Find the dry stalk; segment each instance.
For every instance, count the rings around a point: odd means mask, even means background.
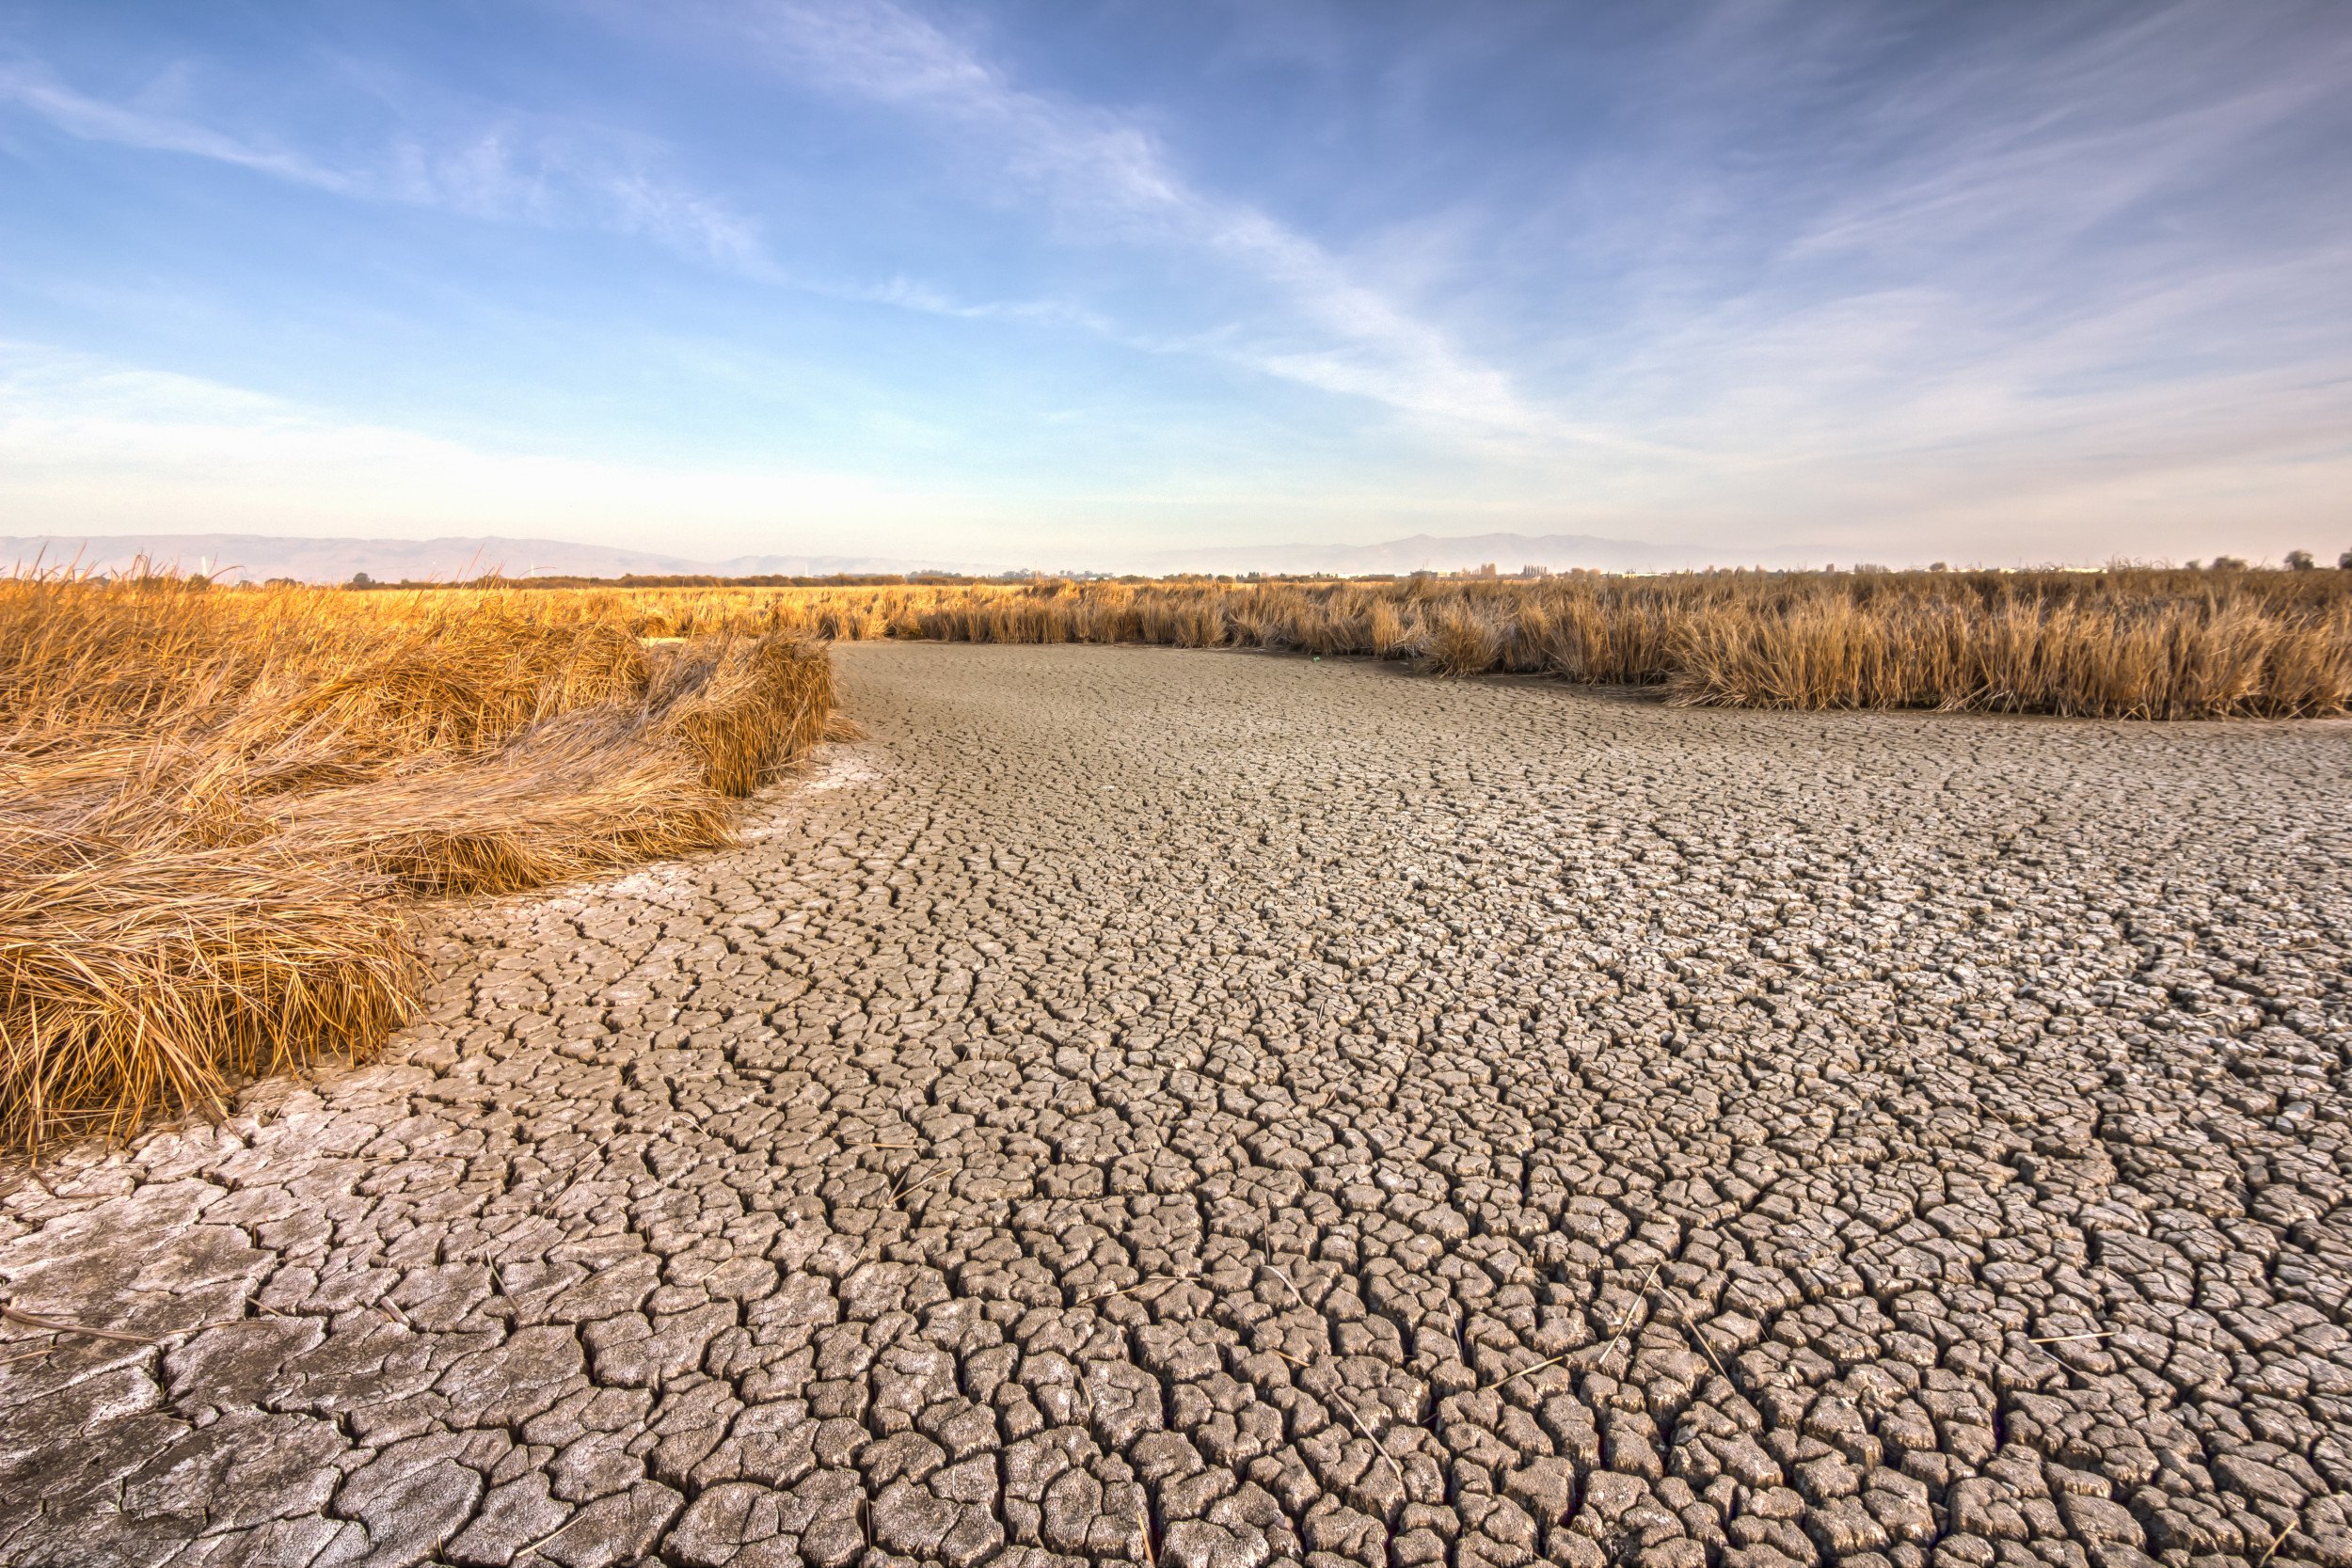
[[[1155,1285],[1190,1282],[1199,1279],[1198,1274],[1170,1275],[1161,1274],[1148,1276],[1125,1287],[1104,1291],[1094,1295],[1083,1298],[1073,1305],[1086,1306],[1105,1300],[1127,1295]]]
[[[1613,1355],[1617,1345],[1623,1338],[1634,1316],[1645,1299],[1650,1287],[1662,1268],[1663,1258],[1653,1264],[1620,1320],[1607,1346],[1593,1365],[1596,1371],[1606,1366]]]
[[[1493,1388],[1499,1388],[1521,1377],[1558,1364],[1570,1358],[1576,1353],[1572,1352],[1557,1355],[1518,1370],[1507,1374],[1487,1386]]]
[[[1727,1386],[1737,1388],[1738,1385],[1731,1377],[1710,1342],[1707,1339],[1704,1329],[1695,1317],[1677,1296],[1677,1310],[1690,1338],[1699,1346]]]
[[[1266,1261],[1267,1268],[1288,1287],[1298,1306],[1309,1310],[1313,1309],[1286,1271],[1269,1258]]]
[[[1346,1415],[1395,1473],[1401,1484],[1406,1482],[1405,1473],[1401,1465],[1380,1439],[1345,1399],[1334,1399],[1333,1402]]]
[[[1136,1523],[1147,1568],[1156,1568],[1156,1551],[1153,1542],[1153,1535],[1149,1512],[1138,1490],[1136,1505]]]
[[[112,1341],[146,1345],[159,1344],[161,1339],[151,1336],[105,1329],[24,1311],[10,1306],[0,1306],[0,1320],[22,1326],[56,1334],[98,1338]]]

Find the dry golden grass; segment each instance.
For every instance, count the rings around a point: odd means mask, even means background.
[[[0,1141],[24,1149],[60,1132],[123,1132],[151,1114],[215,1105],[229,1077],[372,1048],[411,1012],[419,977],[407,921],[421,895],[503,891],[724,841],[735,800],[820,736],[833,708],[829,662],[779,629],[711,625],[684,642],[649,649],[612,595],[468,590],[410,594],[211,589],[168,578],[111,584],[50,578],[0,581]]]
[[[2141,719],[2331,716],[2352,711],[2352,571],[2117,569],[2095,573],[1707,573],[1633,578],[1584,573],[1532,581],[1422,578],[1394,581],[1246,583],[1194,581],[612,590],[611,613],[642,633],[697,634],[717,627],[845,640],[888,637],[1005,642],[1126,642],[1288,649],[1406,660],[1434,673],[1536,673],[1578,682],[1656,687],[1674,703],[1770,707],[1970,709]]]
[[[803,641],[890,638],[1284,649],[1404,660],[1436,674],[1514,673],[1656,689],[1675,703],[1798,708],[1909,707],[2156,719],[2352,713],[2352,572],[2125,569],[2098,573],[1696,574],[1638,578],[1582,574],[1538,580],[1060,582],[955,586],[230,591],[166,578],[110,584],[53,578],[0,581],[0,1140],[24,1148],[61,1132],[121,1132],[151,1113],[215,1103],[228,1075],[265,1071],[321,1052],[364,1052],[409,1013],[418,979],[406,923],[419,896],[516,889],[723,840],[735,799],[821,733],[831,707],[830,668]]]

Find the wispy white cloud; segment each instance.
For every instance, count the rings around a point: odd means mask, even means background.
[[[1051,298],[1008,299],[968,299],[958,296],[933,282],[898,275],[878,283],[802,283],[803,287],[834,298],[889,307],[921,314],[965,321],[1030,322],[1075,327],[1106,337],[1119,337],[1119,328],[1106,317],[1073,301]]]
[[[728,11],[723,26],[748,36],[776,64],[805,83],[930,117],[963,149],[981,148],[993,181],[1008,181],[1060,221],[1066,236],[1181,247],[1243,269],[1277,293],[1283,309],[1273,320],[1240,320],[1158,341],[1224,356],[1266,373],[1492,434],[1623,443],[1623,437],[1575,428],[1522,395],[1505,371],[1482,360],[1397,298],[1361,280],[1341,258],[1255,206],[1207,191],[1183,174],[1146,124],[1109,109],[1067,101],[1020,85],[1008,70],[895,0],[778,0],[751,11]]]
[[[2341,91],[2352,64],[2352,30],[2251,29],[2227,7],[2174,0],[2127,10],[2116,25],[2070,32],[2065,10],[2054,8],[2019,34],[2001,31],[1938,61],[1933,73],[1909,73],[1867,103],[1850,126],[1855,155],[1829,166],[1843,187],[1825,191],[1791,254],[1851,252],[1913,253],[1922,242],[1947,245],[1975,236],[1996,256],[2070,246],[2122,214],[2249,167],[2249,150]]]
[[[74,137],[146,150],[180,153],[232,165],[323,189],[347,194],[353,186],[348,176],[289,151],[262,148],[199,122],[90,97],[68,87],[36,66],[20,61],[0,63],[0,103],[16,103]]]
[[[1649,111],[1639,136],[1597,151],[1581,184],[1532,229],[1591,264],[1615,308],[1581,346],[1580,372],[1532,383],[1648,436],[1703,452],[1728,475],[1816,475],[1824,502],[1858,480],[1884,512],[1923,518],[2062,494],[2083,506],[2084,527],[2115,527],[2091,502],[2106,476],[2240,472],[2247,494],[2293,495],[2299,519],[2318,511],[2303,483],[2352,418],[2352,319],[2319,304],[2352,290],[2352,177],[2319,150],[2352,124],[2333,88],[2352,68],[2352,31],[2304,7],[2300,24],[2250,29],[2230,7],[2186,2],[2092,13],[2058,7],[1987,27],[1917,27],[1875,8],[1721,4],[1645,62]]]
[[[0,103],[13,103],[77,139],[206,159],[342,197],[437,209],[490,220],[596,228],[645,239],[694,259],[749,276],[769,277],[776,271],[755,226],[723,203],[660,172],[657,156],[638,139],[503,110],[453,132],[403,125],[366,162],[336,161],[226,130],[203,118],[102,99],[72,88],[35,63],[0,61]]]
[[[31,344],[0,341],[0,511],[22,531],[72,534],[194,531],[424,536],[453,531],[532,532],[606,543],[725,555],[760,541],[818,550],[833,543],[868,554],[877,537],[940,543],[984,513],[979,506],[856,474],[774,464],[740,468],[648,464],[490,449],[412,430],[350,419],[231,386]],[[662,541],[649,541],[644,529],[652,516],[666,519]]]
[[[1736,561],[1744,544],[1814,541],[1837,559],[2079,560],[2082,517],[2130,515],[2135,526],[2090,553],[2186,557],[2227,546],[2252,555],[2326,546],[2352,474],[2344,424],[2275,433],[2281,446],[2302,443],[2298,460],[2249,467],[2243,447],[2213,433],[2171,444],[2165,462],[2086,461],[2067,431],[1996,466],[1971,452],[1792,462],[1741,472],[1604,466],[1565,492],[1528,468],[1470,463],[1438,474],[1352,465],[1318,474],[1180,472],[1146,490],[1062,483],[1020,498],[900,483],[866,473],[788,465],[661,464],[503,450],[326,411],[212,381],[33,345],[0,341],[0,511],[16,531],[70,535],[202,531],[412,537],[471,532],[555,537],[715,558],[762,549],[1119,565],[1156,540],[1378,539],[1416,532],[1577,531],[1718,544]],[[2151,436],[2194,428],[2194,411],[2151,400],[2139,411]]]

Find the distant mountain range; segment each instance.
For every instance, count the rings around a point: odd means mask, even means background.
[[[1656,544],[1576,534],[1531,535],[1504,532],[1445,537],[1424,534],[1367,546],[1297,544],[1238,547],[1199,547],[1158,552],[1138,559],[1140,569],[1157,574],[1189,571],[1289,573],[1332,572],[1346,575],[1402,574],[1422,570],[1458,571],[1492,562],[1506,576],[1532,564],[1554,570],[1655,571],[1717,566],[1818,564],[1824,553],[1820,548],[1780,546],[1729,549],[1676,544]]]
[[[606,577],[631,575],[803,576],[902,572],[925,570],[994,572],[1004,568],[987,563],[900,560],[856,556],[758,555],[707,562],[661,553],[545,540],[495,537],[447,537],[421,540],[305,538],[235,534],[0,537],[0,563],[73,565],[85,570],[119,572],[139,562],[238,580],[289,578],[307,582],[344,582],[361,572],[379,581],[466,579],[496,572],[514,578],[539,575]]]
[[[35,563],[114,572],[139,562],[240,581],[286,577],[307,582],[343,582],[362,572],[378,581],[466,579],[485,575],[621,577],[626,575],[802,576],[940,571],[983,575],[1005,571],[1015,562],[788,554],[746,555],[713,561],[551,540],[467,536],[421,540],[303,538],[238,534],[157,534],[102,536],[0,536],[0,569]],[[1490,533],[1444,537],[1422,534],[1379,544],[1198,546],[1122,555],[1107,564],[1155,575],[1184,572],[1375,574],[1468,570],[1491,562],[1506,576],[1532,564],[1555,570],[1653,571],[1720,565],[1788,566],[1820,562],[1823,549],[1784,546],[1726,549],[1568,534]],[[1053,562],[1056,568],[1077,569],[1088,562]]]

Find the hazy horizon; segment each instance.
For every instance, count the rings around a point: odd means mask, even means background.
[[[285,577],[308,583],[340,583],[362,574],[380,581],[457,582],[482,578],[812,577],[903,574],[1186,577],[1199,575],[1365,577],[1466,573],[1492,565],[1507,578],[1533,566],[1547,570],[1646,574],[1706,570],[2060,570],[2208,565],[2219,558],[2117,558],[2092,562],[2065,561],[1846,557],[1819,546],[1766,546],[1744,551],[1563,534],[1417,535],[1362,545],[1286,544],[1200,547],[1068,558],[1003,556],[986,559],[768,551],[716,559],[549,538],[450,535],[418,538],[151,533],[66,536],[0,535],[0,573],[180,571],[243,582]],[[2282,559],[2238,559],[2235,564],[2277,568],[2291,564]]]
[[[288,11],[45,2],[0,13],[0,197],[12,215],[0,277],[0,503],[14,535],[543,536],[700,560],[782,554],[1069,564],[1282,545],[1369,546],[1410,535],[1578,534],[1723,552],[1810,547],[1840,561],[2068,562],[2339,551],[2352,544],[2352,10],[2305,0],[2248,11],[2217,4],[1518,6],[914,4],[914,0],[495,7],[430,13],[379,0]]]

